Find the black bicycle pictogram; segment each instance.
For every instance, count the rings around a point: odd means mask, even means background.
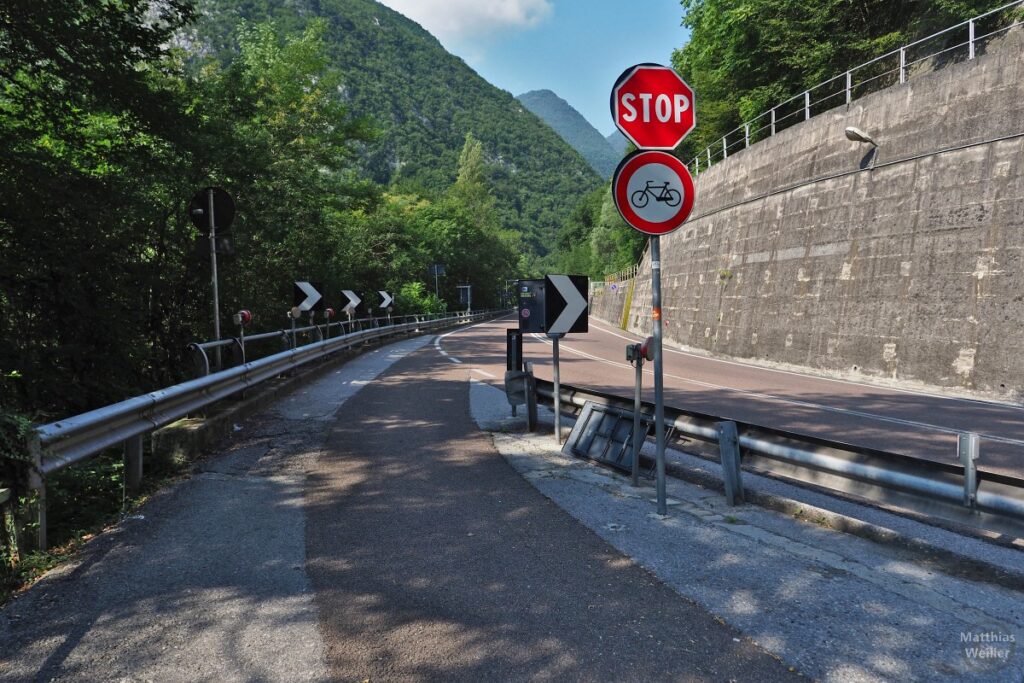
[[[651,197],[657,202],[664,203],[671,207],[679,206],[681,199],[681,195],[676,189],[670,189],[668,181],[660,185],[653,185],[651,180],[647,180],[644,189],[637,190],[631,194],[630,199],[631,204],[638,209],[646,207]]]

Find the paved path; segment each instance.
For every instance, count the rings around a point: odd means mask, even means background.
[[[503,460],[469,417],[467,373],[427,348],[406,358],[354,398],[330,435],[327,449],[311,477],[308,495],[308,568],[316,594],[331,674],[339,680],[403,681],[616,680],[785,680],[787,668],[700,608],[670,590],[541,495]]]
[[[245,423],[220,453],[202,461],[191,478],[158,494],[136,516],[87,543],[77,562],[58,569],[0,611],[0,681],[258,681],[605,680],[768,681],[791,677],[786,667],[728,626],[666,587],[537,492],[496,453],[488,436],[478,431],[469,416],[467,373],[444,359],[422,337],[375,351],[332,371]]]

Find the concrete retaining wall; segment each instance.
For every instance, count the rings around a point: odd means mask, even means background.
[[[1024,271],[1020,257],[1024,239],[1024,59],[1019,32],[987,55],[934,72],[819,115],[730,157],[697,177],[695,216],[681,229],[662,239],[665,335],[675,343],[720,355],[814,369],[839,376],[896,380],[1015,398],[1024,387]],[[644,335],[650,331],[650,259],[646,259],[637,279],[627,328]],[[871,134],[880,145],[873,169],[867,167],[868,145],[847,141],[843,128],[853,125]],[[595,299],[597,315],[618,323],[614,302]]]

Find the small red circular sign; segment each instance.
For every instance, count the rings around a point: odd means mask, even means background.
[[[525,308],[521,310],[521,317],[525,319],[530,317],[530,309]]]
[[[693,179],[685,165],[673,155],[662,151],[638,151],[624,158],[617,168],[613,180],[613,196],[616,207],[626,223],[638,231],[654,236],[666,234],[675,230],[685,222],[693,209],[695,196]]]

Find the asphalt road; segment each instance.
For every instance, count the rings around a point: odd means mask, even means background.
[[[981,435],[981,469],[1024,478],[1024,408],[1005,404],[937,395],[814,376],[715,359],[667,347],[665,355],[665,398],[667,405],[941,462],[957,463],[956,433],[971,430]],[[589,333],[566,336],[560,343],[561,382],[624,396],[632,396],[635,371],[625,360],[625,345],[641,338],[591,318]],[[505,369],[505,329],[517,325],[512,316],[441,341],[441,348],[452,358],[462,361],[477,378],[500,383]],[[536,376],[551,380],[551,341],[539,335],[527,335],[524,340],[524,358],[533,362]],[[653,400],[653,363],[645,369],[644,400]]]
[[[700,607],[683,598],[589,531],[524,480],[499,454],[471,419],[465,369],[442,359],[434,349],[424,349],[399,362],[347,403],[345,417],[336,424],[308,484],[307,569],[313,585],[332,679],[381,681],[654,680],[776,681],[794,677],[784,665]]]

